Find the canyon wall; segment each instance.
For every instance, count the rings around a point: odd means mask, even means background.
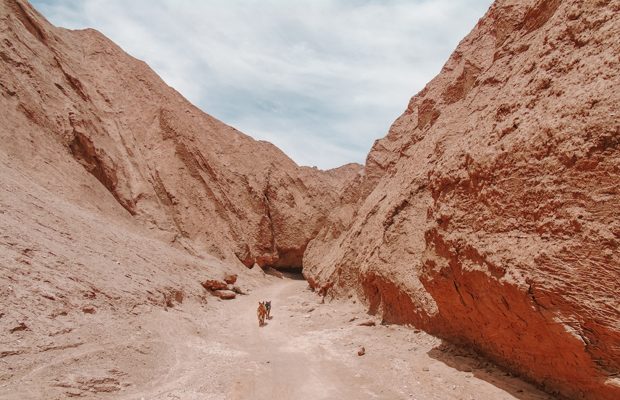
[[[620,399],[620,220],[620,110],[620,12],[620,1],[504,0],[495,2],[469,35],[459,45],[437,77],[412,99],[403,115],[394,123],[386,137],[376,142],[368,157],[367,165],[380,165],[386,172],[348,225],[336,220],[324,227],[309,245],[304,258],[304,275],[326,297],[354,297],[366,302],[371,313],[380,315],[387,323],[409,324],[471,348],[551,392],[573,398]]]
[[[405,112],[373,147],[364,166],[352,164],[327,172],[299,166],[268,142],[256,141],[197,109],[160,79],[144,62],[134,59],[95,30],[70,31],[52,26],[24,0],[1,0],[0,5],[0,203],[1,303],[30,316],[33,325],[61,301],[66,309],[112,304],[125,295],[124,311],[131,312],[146,298],[165,307],[182,293],[203,296],[198,280],[230,268],[253,265],[302,268],[310,284],[328,298],[353,296],[388,323],[410,324],[475,350],[513,372],[551,391],[572,398],[615,399],[620,397],[620,273],[618,262],[620,166],[618,115],[620,0],[497,0],[447,62],[440,74],[411,100]],[[0,325],[22,330],[20,317],[0,313]],[[59,308],[52,316],[68,312]]]
[[[256,141],[199,110],[161,80],[145,63],[130,56],[95,30],[71,31],[53,26],[24,0],[5,0],[0,3],[0,91],[1,95],[0,136],[3,151],[44,184],[54,186],[75,201],[97,203],[101,197],[85,193],[80,181],[88,180],[81,172],[86,171],[99,181],[124,211],[115,210],[115,215],[120,218],[131,216],[152,231],[154,236],[192,254],[211,254],[229,262],[240,260],[246,267],[255,264],[279,267],[301,267],[306,244],[314,237],[333,210],[359,200],[358,186],[366,181],[362,165],[352,164],[328,171],[299,166],[269,142]],[[58,182],[58,170],[68,178]]]

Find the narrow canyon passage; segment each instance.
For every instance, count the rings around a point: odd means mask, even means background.
[[[0,0],[0,399],[270,399],[549,399],[546,395],[479,358],[423,332],[422,328],[473,348],[549,392],[573,399],[612,400],[620,399],[620,58],[620,0],[497,0],[460,43],[435,78],[400,108],[405,110],[373,144],[363,164],[351,163],[328,171],[298,165],[274,144],[250,137],[192,104],[148,66],[94,29],[72,30],[55,27],[26,0]],[[234,273],[244,294],[227,301],[213,297],[208,282],[220,283]],[[302,268],[316,293],[302,279],[272,277],[253,265]],[[260,329],[255,315],[258,301],[273,301],[273,319]],[[390,322],[415,323],[418,328],[376,324],[377,317]],[[393,103],[366,92],[369,102]],[[356,293],[365,305],[355,304],[347,294]],[[336,301],[322,303],[325,292]],[[367,316],[367,307],[381,316]]]
[[[134,307],[129,315],[104,308],[58,334],[56,345],[17,355],[9,354],[0,359],[0,400],[51,400],[77,397],[85,399],[155,400],[181,399],[185,400],[344,399],[357,400],[364,399],[545,400],[553,398],[519,379],[508,375],[491,365],[414,328],[394,325],[364,326],[360,323],[379,322],[367,314],[363,306],[347,301],[324,302],[299,275],[288,274],[283,278],[257,274],[255,281],[246,275],[237,282],[247,287],[250,294],[223,301],[209,295],[206,302],[188,301],[166,308],[144,304]],[[263,327],[259,327],[256,312],[258,301],[272,301],[271,317]],[[362,346],[366,350],[363,356],[357,354]]]
[[[500,399],[543,400],[551,397],[477,359],[461,355],[452,349],[441,351],[441,340],[409,327],[393,326],[359,326],[361,322],[372,321],[361,306],[347,302],[321,303],[321,298],[311,291],[306,281],[292,275],[281,279],[268,276],[269,284],[253,289],[249,295],[226,301],[210,300],[209,313],[203,313],[189,303],[165,312],[157,310],[141,323],[148,336],[161,342],[162,349],[156,358],[171,364],[158,378],[135,382],[114,397],[127,400],[202,399],[387,399]],[[259,327],[256,312],[258,301],[272,300],[271,317],[263,327]],[[366,354],[358,356],[359,347],[365,347]]]

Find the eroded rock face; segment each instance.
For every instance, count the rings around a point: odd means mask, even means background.
[[[370,165],[382,165],[385,171],[374,191],[369,195],[349,227],[337,219],[310,243],[304,262],[304,273],[312,284],[328,296],[356,295],[387,322],[411,324],[474,349],[547,390],[573,398],[620,399],[620,317],[619,212],[620,64],[620,1],[590,1],[531,0],[527,1],[497,1],[455,51],[438,76],[413,98],[404,114],[393,124],[387,137],[376,142],[368,158]]]
[[[0,277],[10,290],[2,292],[2,301],[36,321],[44,315],[12,292],[28,293],[43,309],[57,307],[52,318],[80,305],[99,316],[111,297],[127,313],[138,314],[145,304],[166,305],[203,295],[201,284],[231,264],[290,267],[303,265],[308,281],[326,296],[356,296],[387,322],[408,323],[473,348],[516,373],[553,391],[573,398],[612,399],[620,398],[620,272],[617,249],[620,240],[618,123],[619,0],[582,2],[554,0],[498,1],[454,53],[438,77],[415,97],[384,139],[376,141],[364,167],[352,164],[328,172],[297,166],[272,144],[256,141],[198,110],[160,80],[144,63],[132,58],[96,31],[69,31],[53,27],[24,0],[0,1],[0,161],[3,189],[0,204],[3,231],[1,251],[8,261]],[[32,324],[8,316],[1,319],[9,330],[28,330]],[[143,235],[145,228],[177,249],[173,250]],[[233,272],[261,277],[261,268]],[[132,275],[121,262],[132,265]],[[34,279],[43,270],[43,280]]]
[[[193,254],[211,253],[231,263],[237,259],[247,266],[255,264],[282,267],[300,267],[307,243],[315,236],[332,210],[357,199],[349,190],[363,180],[362,165],[352,164],[328,171],[299,167],[271,143],[254,140],[197,109],[160,79],[145,63],[131,57],[95,30],[69,31],[52,26],[24,0],[3,0],[0,4],[1,42],[0,40],[2,109],[0,136],[5,152],[20,159],[24,165],[36,166],[37,162],[64,164],[57,167],[65,172],[70,164],[74,175],[76,162],[99,181],[127,212],[166,241]],[[33,163],[33,153],[40,159]]]

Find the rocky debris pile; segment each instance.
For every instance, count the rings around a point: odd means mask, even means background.
[[[223,280],[211,279],[205,280],[200,284],[212,295],[227,300],[236,298],[236,294],[246,295],[244,294],[248,294],[238,286],[233,284],[237,281],[237,274],[232,274],[226,276]]]

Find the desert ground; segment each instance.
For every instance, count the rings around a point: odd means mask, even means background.
[[[382,324],[351,300],[326,302],[309,287],[301,274],[287,274],[282,277],[264,275],[246,294],[229,301],[211,297],[205,302],[187,301],[168,308],[144,306],[132,311],[133,319],[126,319],[105,310],[87,315],[91,323],[57,333],[63,344],[30,356],[6,355],[0,359],[0,371],[4,379],[0,385],[0,399],[61,399],[66,398],[146,400],[182,399],[425,399],[501,399],[539,400],[553,398],[525,382],[466,352],[412,327]],[[271,317],[259,328],[256,312],[258,301],[272,300]],[[16,332],[27,340],[28,331]],[[363,346],[365,354],[357,355]]]

